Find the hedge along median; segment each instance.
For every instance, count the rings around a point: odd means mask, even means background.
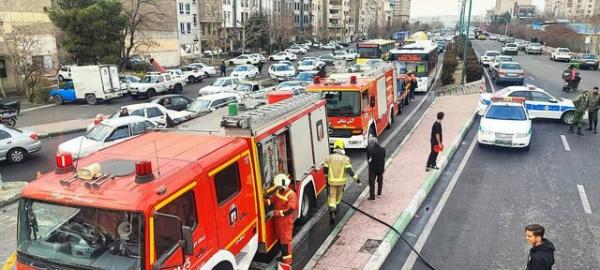
[[[455,73],[457,71],[462,71],[464,61],[466,61],[465,76],[465,82],[467,83],[477,81],[481,79],[483,75],[483,70],[480,64],[470,41],[467,42],[467,49],[466,60],[464,54],[464,39],[461,37],[455,37],[452,43],[448,47],[444,56],[444,64],[441,77],[443,86],[461,83],[460,79],[456,80]]]

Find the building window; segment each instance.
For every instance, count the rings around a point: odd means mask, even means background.
[[[206,26],[205,28],[206,25],[202,24],[201,27],[201,32],[204,37],[205,34],[205,32],[206,28],[205,30]]]
[[[190,4],[187,4],[185,5],[186,9],[186,14],[190,14],[190,9],[191,11]]]
[[[180,23],[180,31],[183,35],[185,32],[185,24],[184,23]]]
[[[197,26],[197,14],[193,14],[193,25],[196,26]]]
[[[191,33],[191,23],[187,23],[187,33]]]
[[[184,14],[184,5],[183,3],[179,3],[179,12],[180,14]]]

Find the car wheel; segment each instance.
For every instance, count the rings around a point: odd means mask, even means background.
[[[574,123],[575,121],[575,112],[573,111],[568,111],[564,113],[563,114],[561,117],[561,121],[563,124],[570,125]]]
[[[147,92],[147,98],[152,98],[152,97],[156,96],[156,91],[153,89],[149,89]]]
[[[19,163],[23,161],[24,160],[26,155],[26,151],[24,149],[20,148],[13,148],[15,149],[11,149],[7,154],[7,159],[12,163]]]
[[[87,94],[86,96],[85,94],[85,99],[87,103],[87,104],[91,105],[95,105],[97,102],[96,96],[93,94]]]
[[[9,118],[3,121],[6,121],[3,124],[8,127],[13,128],[15,127],[16,123],[16,122],[15,118]]]
[[[191,75],[190,75],[187,80],[189,84],[190,83],[196,83],[197,81],[196,77],[195,77]]]
[[[211,76],[208,72],[205,72],[205,75],[207,78]],[[200,79],[200,81],[201,81],[201,80]]]
[[[58,105],[62,105],[64,101],[62,97],[59,95],[54,95],[53,98],[54,99],[54,103]]]
[[[174,91],[177,94],[179,94],[183,92],[183,88],[181,84],[177,84],[176,86],[175,84]]]
[[[230,65],[234,65],[234,62],[232,61],[229,62]]]
[[[290,60],[289,57],[286,57],[285,60],[288,61]]]
[[[274,58],[273,57],[269,57],[269,58],[270,61],[274,61]]]
[[[58,76],[58,81],[60,82],[64,81],[64,77],[61,75]]]

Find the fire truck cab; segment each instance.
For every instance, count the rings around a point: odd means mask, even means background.
[[[388,63],[384,63],[364,71],[349,73],[332,74],[328,79],[317,78],[307,87],[306,91],[320,93],[324,96],[327,105],[328,129],[330,145],[339,139],[343,140],[347,148],[367,148],[369,137],[381,135],[385,129],[391,127],[395,117],[400,112],[398,90],[396,86],[397,82],[395,69],[393,65]]]
[[[195,129],[159,131],[149,133],[100,151],[78,161],[76,169],[69,154],[57,154],[57,169],[32,182],[23,189],[19,209],[17,243],[17,269],[204,269],[248,269],[256,253],[267,253],[277,243],[272,216],[263,203],[264,196],[274,190],[273,180],[276,173],[287,173],[294,181],[291,186],[299,196],[299,219],[304,218],[309,208],[316,205],[316,198],[326,185],[321,164],[329,152],[326,128],[325,103],[318,95],[307,93],[235,115],[221,117],[221,134],[211,134]]]

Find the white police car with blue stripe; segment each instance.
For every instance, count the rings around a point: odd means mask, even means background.
[[[492,102],[486,109],[481,119],[477,137],[479,146],[490,145],[514,148],[521,148],[529,151],[532,130],[532,124],[531,119],[525,106],[525,98],[497,97],[492,97]]]
[[[556,98],[549,94],[544,90],[533,85],[528,85],[524,86],[510,86],[502,89],[494,93],[485,93],[481,94],[478,114],[482,116],[491,102],[492,97],[521,97],[526,99],[525,104],[530,117],[533,118],[559,119],[565,124],[571,125],[575,119],[575,115],[574,111],[575,107],[572,100],[568,99]],[[587,114],[583,118],[587,118]]]

